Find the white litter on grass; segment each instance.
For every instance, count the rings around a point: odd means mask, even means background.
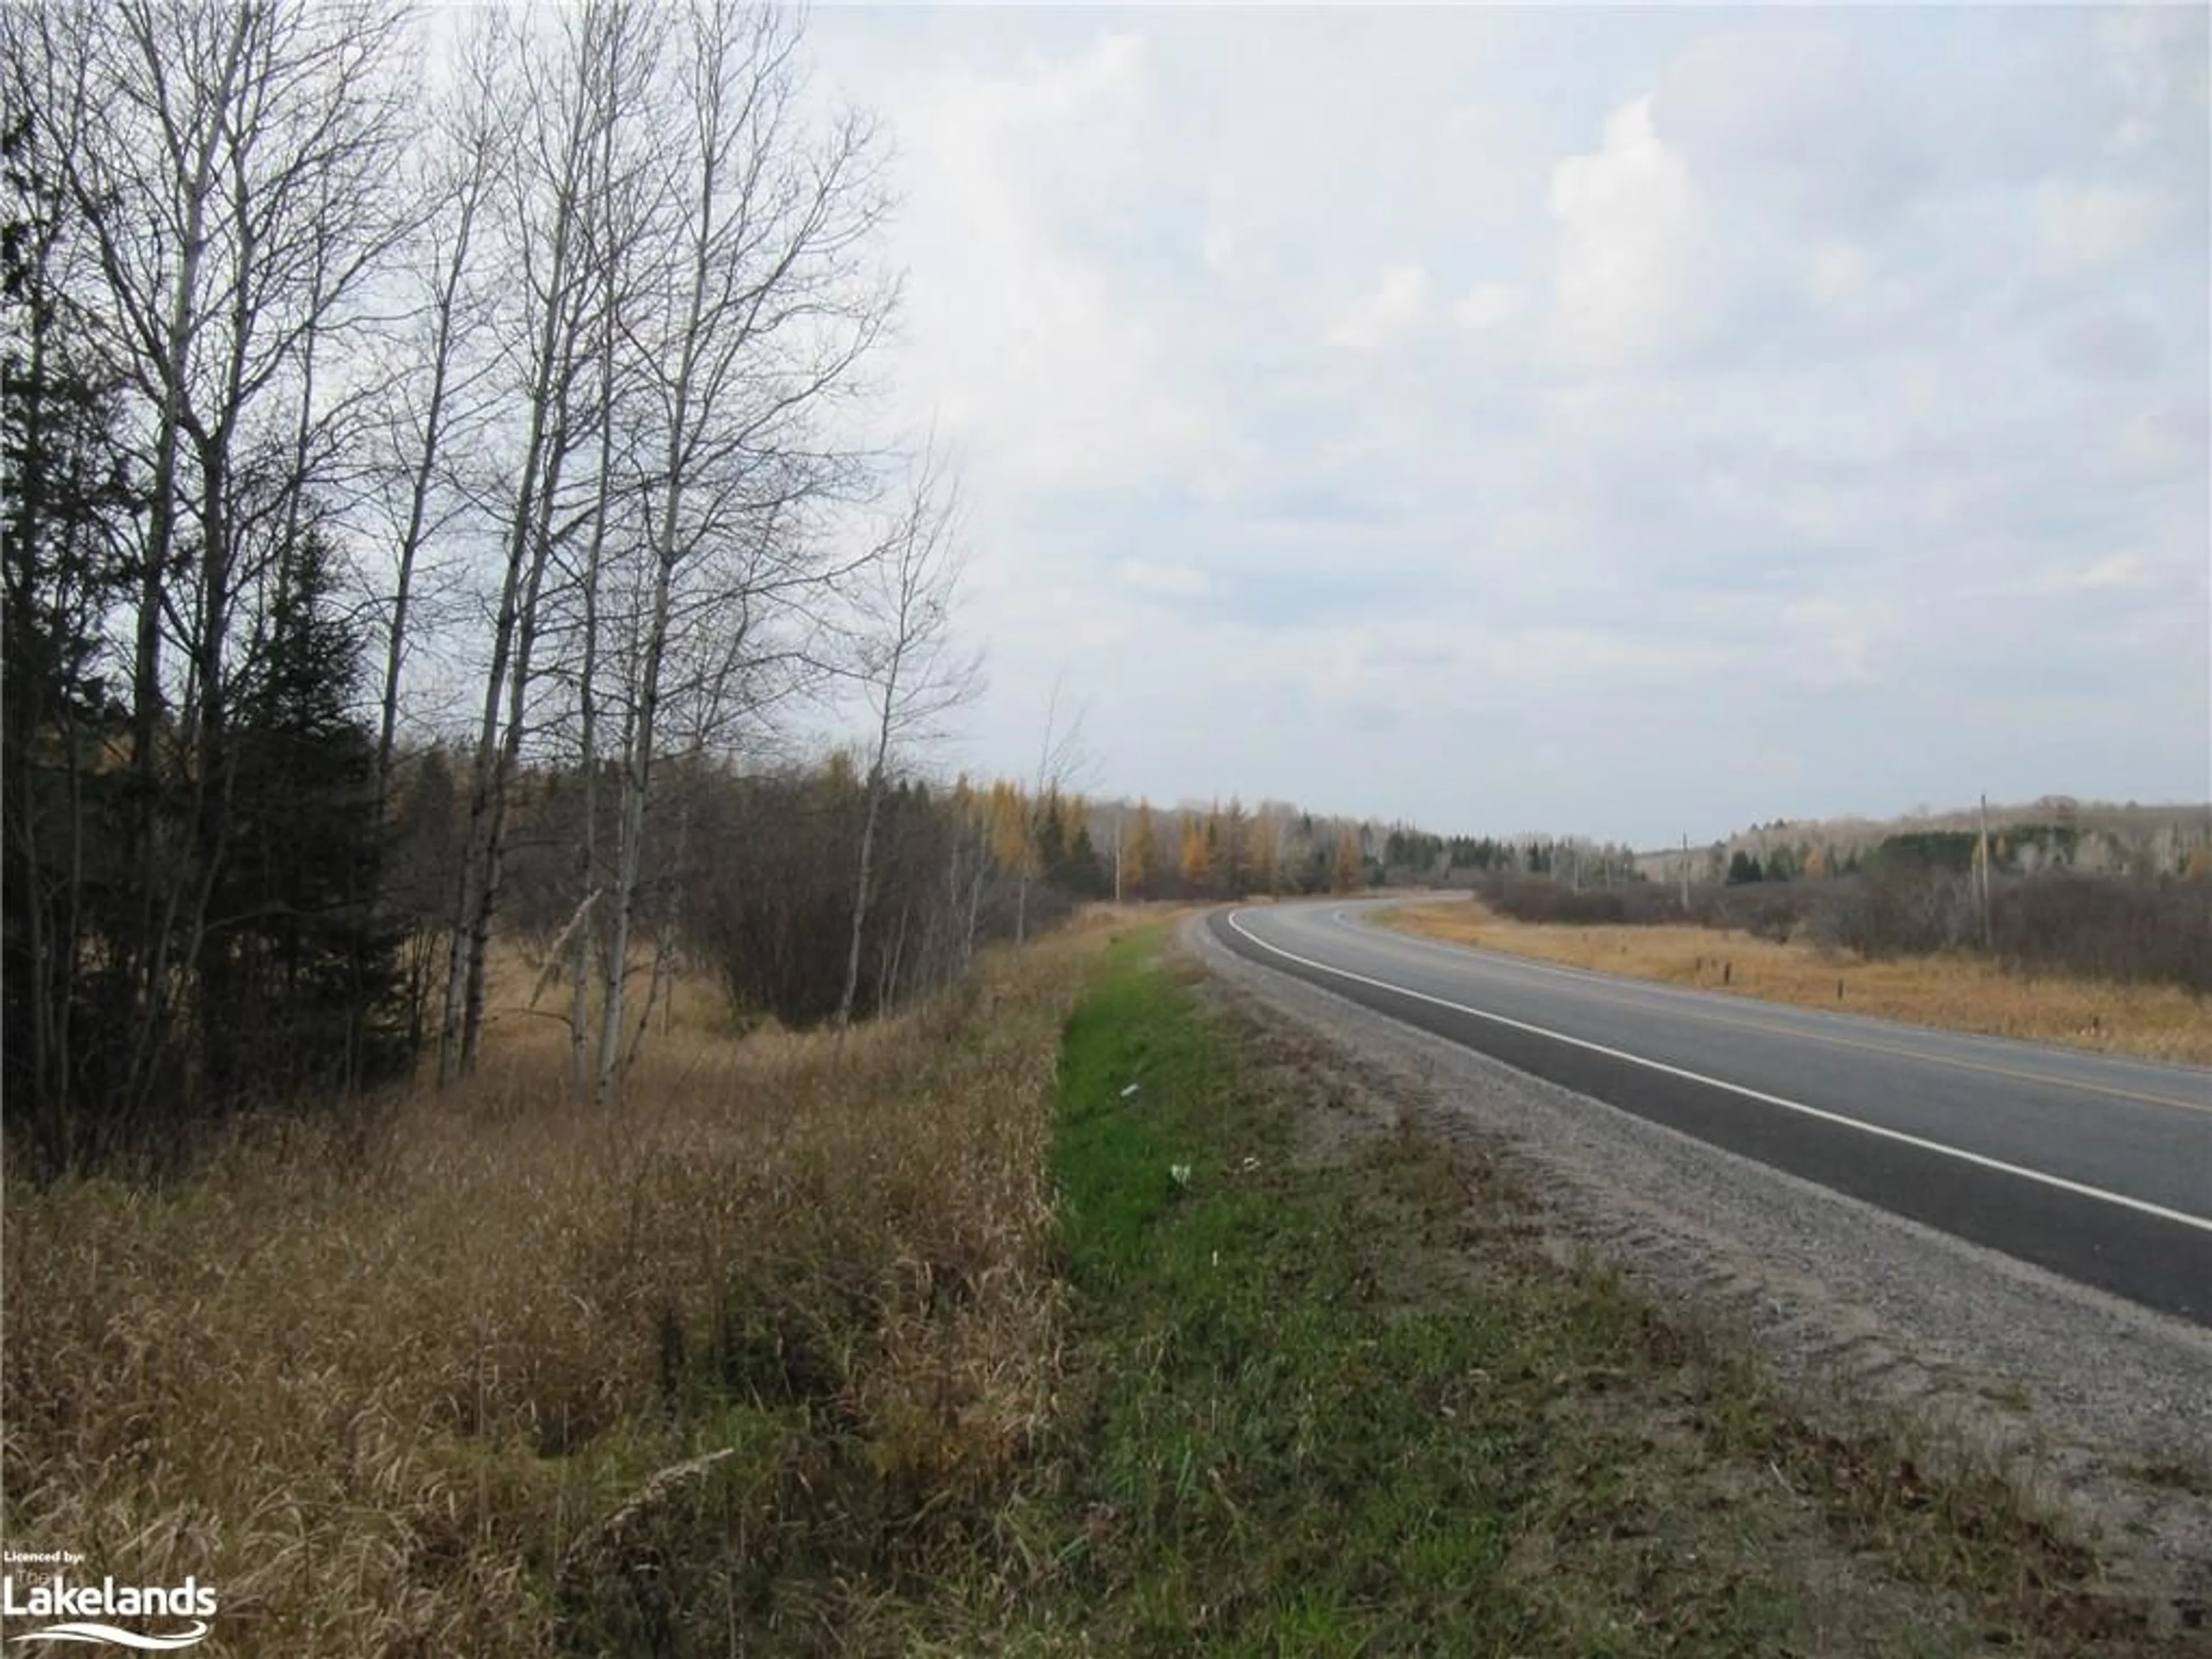
[[[1121,1092],[1121,1099],[1128,1099],[1139,1095],[1140,1085],[1136,1083],[1132,1083],[1125,1087]]]
[[[1170,1175],[1177,1186],[1188,1186],[1191,1179],[1192,1172],[1192,1166],[1187,1164],[1177,1164],[1170,1166]]]

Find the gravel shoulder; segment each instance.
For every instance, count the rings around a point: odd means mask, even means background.
[[[1289,1022],[1327,1045],[1341,1085],[1371,1096],[1378,1111],[1413,1115],[1445,1139],[1464,1138],[1516,1168],[1553,1250],[1594,1255],[1663,1305],[1747,1340],[1813,1413],[1883,1414],[1936,1459],[1994,1460],[2030,1500],[2094,1549],[2120,1593],[2140,1597],[2177,1636],[2212,1635],[2212,1334],[2154,1315],[1563,1090],[1231,954],[1210,937],[1200,915],[1182,924],[1179,945],[1255,1015]]]

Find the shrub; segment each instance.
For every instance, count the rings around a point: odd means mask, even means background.
[[[2200,996],[2212,990],[2212,887],[2172,878],[2106,878],[2059,873],[2038,878],[1999,879],[1991,895],[1991,932],[1994,953],[2008,971],[2027,974],[2063,973],[2119,981],[2176,984]]]
[[[1630,889],[1595,889],[1577,890],[1543,876],[1519,878],[1494,872],[1487,877],[1480,890],[1486,902],[1500,913],[1526,922],[1587,926],[1610,925],[1647,920],[1640,915],[1631,916]]]
[[[1978,920],[1972,881],[1968,878],[1921,864],[1906,861],[1875,866],[1856,878],[1834,884],[1824,896],[1814,918],[1814,937],[1822,945],[1850,950],[1871,959],[1939,952],[1965,947],[1977,938]]]
[[[1783,944],[1797,938],[1873,959],[1984,949],[1984,923],[1974,877],[1941,864],[1900,855],[1873,862],[1860,874],[1832,880],[1705,884],[1692,889],[1686,918],[1676,885],[1652,881],[1577,891],[1550,878],[1491,872],[1475,884],[1479,896],[1497,913],[1526,923],[1572,927],[1692,923],[1712,929],[1735,929]],[[2088,875],[2061,871],[2031,876],[1998,875],[1991,893],[1989,949],[2006,971],[2025,975],[2065,975],[2118,982],[2177,985],[2201,996],[2212,990],[2212,884],[2180,878]]]
[[[1762,939],[1784,944],[1803,929],[1823,895],[1820,884],[1768,881],[1755,884],[1722,889],[1713,898],[1719,925],[1735,927]]]

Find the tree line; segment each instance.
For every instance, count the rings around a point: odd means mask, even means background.
[[[58,0],[0,11],[7,101],[0,276],[11,323],[4,383],[5,1090],[9,1124],[46,1167],[97,1160],[248,1100],[359,1089],[434,1050],[441,1079],[466,1075],[481,1057],[495,929],[558,897],[561,986],[580,1096],[617,1099],[657,969],[688,929],[749,925],[684,909],[705,840],[739,833],[781,781],[730,782],[831,693],[867,708],[870,738],[842,789],[855,811],[831,1014],[849,1018],[864,1000],[889,868],[916,857],[915,820],[934,813],[947,908],[962,824],[902,786],[909,750],[975,683],[950,637],[958,559],[957,504],[941,467],[870,439],[872,359],[897,300],[878,234],[890,205],[883,137],[866,111],[830,109],[808,90],[798,14],[702,0],[419,15],[390,0]]]
[[[1446,836],[1406,823],[1320,815],[1279,800],[1247,808],[1239,799],[1156,809],[1150,801],[1096,802],[1048,793],[1038,810],[1048,827],[1040,842],[1045,862],[1072,892],[1127,899],[1188,899],[1345,893],[1389,884],[1467,885],[1491,871],[1550,874],[1599,885],[1637,879],[1635,855],[1629,848],[1574,838]],[[1019,785],[994,785],[995,812],[1009,830],[1001,844],[1010,857],[1018,848],[1025,809]]]
[[[1983,957],[2023,977],[2059,975],[2118,982],[2173,985],[2200,997],[2212,993],[2212,879],[2168,875],[2112,875],[2042,866],[2031,872],[1992,860],[1989,871],[1909,848],[1823,874],[1680,884],[1640,879],[1615,887],[1573,889],[1550,877],[1493,872],[1476,884],[1490,908],[1522,921],[1571,926],[1688,924],[1784,942],[1799,940],[1871,960],[1948,953]]]
[[[1972,867],[1982,837],[1981,814],[1971,808],[1956,813],[1927,812],[1884,824],[1861,820],[1810,822],[1777,818],[1705,846],[1641,854],[1638,867],[1654,880],[1726,882],[1820,880],[1854,875],[1887,862],[1922,862],[1962,871]],[[2026,807],[1986,809],[1990,859],[1995,870],[2028,876],[2064,872],[2095,876],[2204,878],[2212,874],[2212,808],[2085,805],[2068,797],[2047,797]]]

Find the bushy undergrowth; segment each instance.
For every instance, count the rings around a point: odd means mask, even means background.
[[[470,1085],[399,1103],[370,1131],[300,1121],[244,1129],[191,1175],[157,1189],[98,1179],[6,1188],[5,1530],[10,1544],[80,1551],[92,1572],[150,1584],[194,1574],[222,1596],[208,1652],[319,1654],[732,1651],[818,1650],[836,1601],[866,1601],[967,1547],[1046,1410],[1058,1337],[1045,1158],[1059,1031],[1086,947],[1079,938],[1040,945],[969,994],[846,1037],[677,1036],[648,1052],[619,1117],[567,1107],[558,1041],[496,1043]]]
[[[1693,886],[1686,915],[1679,887],[1650,880],[1579,890],[1547,878],[1491,874],[1476,890],[1491,908],[1519,921],[1577,927],[1698,925],[1785,943],[1796,939],[1876,960],[1955,951],[1989,955],[2010,973],[2177,986],[2199,995],[2212,992],[2212,882],[2064,873],[1997,877],[1992,884],[1987,939],[1972,878],[1955,872],[1907,863],[1828,880]]]
[[[2176,984],[2201,996],[2212,993],[2212,883],[2170,878],[2127,879],[2069,877],[1998,879],[1990,897],[1993,953],[2009,970],[2028,975],[2066,974],[2122,981]]]

